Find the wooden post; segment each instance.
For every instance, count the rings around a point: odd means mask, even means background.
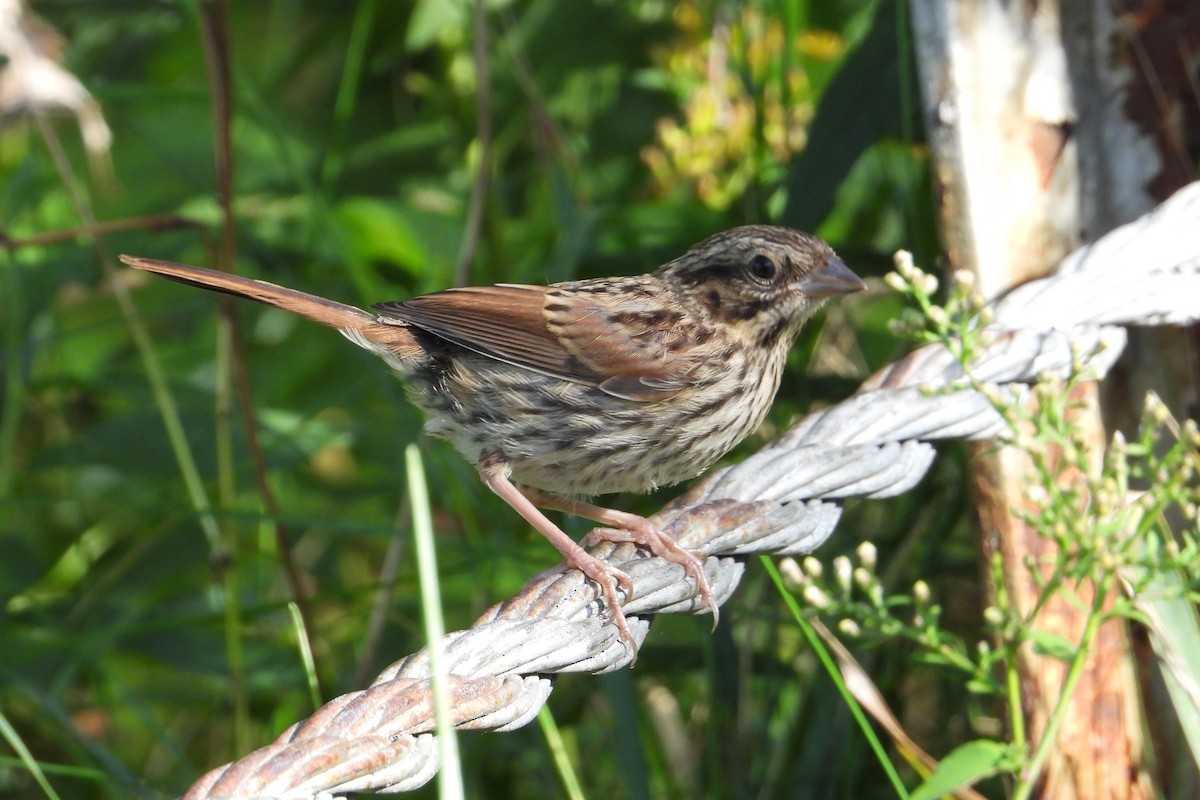
[[[1179,52],[1178,75],[1163,81],[1137,53],[1146,43],[1137,37],[1160,24],[1164,9],[1148,4],[1136,18],[1115,20],[1107,0],[1055,0],[1035,3],[994,0],[912,0],[911,15],[942,220],[948,269],[974,271],[980,288],[989,299],[1052,268],[1066,253],[1148,210],[1189,179],[1186,154],[1168,151],[1175,138],[1161,124],[1170,118],[1161,102],[1187,102],[1187,52],[1195,53],[1200,31],[1200,3],[1175,12],[1186,19],[1187,41],[1160,43],[1157,53]],[[1137,679],[1124,623],[1113,621],[1103,625],[1040,782],[1039,795],[1057,800],[1134,799],[1154,796],[1143,760]],[[1029,499],[1030,468],[1022,452],[979,446],[973,466],[984,557],[1001,559],[1003,589],[1019,613],[1029,613],[1039,592],[1031,566],[1053,554],[1054,542],[1028,527],[1020,516]],[[1135,367],[1105,397],[1120,397],[1123,405],[1110,414],[1101,413],[1101,393],[1095,385],[1078,385],[1073,399],[1080,404],[1073,420],[1087,436],[1089,462],[1098,468],[1106,442],[1105,418],[1124,428],[1153,378],[1174,382],[1171,398],[1195,398],[1197,357],[1187,331],[1174,333],[1171,347],[1180,366]],[[1036,743],[1061,692],[1064,664],[1026,648],[1018,659],[1028,740]],[[1035,626],[1077,642],[1085,618],[1078,606],[1059,600],[1040,610]],[[1163,114],[1150,125],[1130,116],[1156,88]],[[1091,586],[1070,587],[1086,603]],[[1146,341],[1136,336],[1130,351],[1136,354]]]

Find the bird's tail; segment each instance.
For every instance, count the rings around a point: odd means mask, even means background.
[[[125,255],[121,255],[120,260],[131,267],[161,275],[173,281],[209,290],[246,298],[277,307],[336,329],[357,344],[386,357],[404,360],[420,358],[422,351],[408,326],[383,322],[376,316],[356,307],[271,283],[215,270],[172,262]]]

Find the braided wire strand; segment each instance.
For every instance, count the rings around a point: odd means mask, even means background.
[[[1007,429],[994,401],[967,381],[961,364],[942,346],[927,346],[877,372],[847,401],[804,417],[770,445],[740,463],[716,471],[651,518],[684,547],[707,555],[705,570],[718,604],[731,597],[743,574],[742,557],[755,553],[800,554],[813,551],[834,532],[844,497],[888,497],[912,489],[932,464],[937,439],[991,439]],[[1200,316],[1200,184],[1191,184],[1150,214],[1069,255],[1051,277],[1027,283],[1000,300],[970,368],[972,378],[1007,398],[1019,398],[1042,374],[1104,376],[1123,350],[1127,325],[1189,324]],[[351,791],[407,792],[428,782],[438,768],[428,653],[424,650],[389,665],[367,689],[338,697],[264,747],[204,775],[185,795],[185,800],[232,798],[324,798]],[[592,584],[577,571],[559,569],[534,577],[516,596],[489,609],[470,629],[448,634],[442,643],[454,723],[458,729],[508,731],[529,723],[549,696],[554,672],[612,672],[631,660]],[[639,645],[654,614],[703,612],[706,608],[680,566],[651,557],[631,544],[604,541],[589,549],[630,575],[637,592],[623,607]]]

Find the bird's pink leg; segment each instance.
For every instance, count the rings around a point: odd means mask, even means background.
[[[629,599],[633,594],[633,584],[628,575],[589,553],[544,515],[539,509],[508,477],[509,466],[500,460],[484,458],[479,465],[479,472],[484,483],[548,540],[562,555],[567,566],[578,570],[597,584],[621,637],[630,646],[636,658],[637,646],[622,609],[622,602],[617,592],[618,585]]]
[[[715,627],[719,618],[719,609],[713,598],[710,585],[704,570],[704,558],[684,548],[645,517],[588,503],[530,487],[523,487],[523,491],[530,501],[540,507],[558,510],[612,527],[591,534],[605,540],[619,542],[632,542],[646,547],[652,554],[665,560],[683,566],[686,575],[692,578],[702,602],[712,611]]]

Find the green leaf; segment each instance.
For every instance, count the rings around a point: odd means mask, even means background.
[[[1029,634],[1036,653],[1067,662],[1074,658],[1077,650],[1077,645],[1059,634],[1035,630]]]
[[[345,235],[345,240],[352,252],[352,256],[364,262],[380,261],[392,264],[416,275],[427,260],[427,255],[420,239],[396,204],[364,196],[354,196],[346,199],[337,205],[336,217]]]
[[[1139,587],[1133,601],[1147,629],[1157,664],[1183,736],[1181,741],[1167,743],[1168,752],[1162,755],[1173,763],[1186,761],[1184,753],[1188,753],[1195,764],[1200,765],[1200,705],[1197,701],[1200,683],[1200,623],[1193,600],[1188,597],[1187,580],[1184,574],[1175,570],[1151,571],[1130,567],[1122,572],[1128,585]],[[1146,559],[1160,559],[1161,536],[1151,535],[1136,545]]]
[[[972,785],[1002,770],[1008,754],[1007,746],[999,741],[980,739],[961,745],[942,759],[928,779],[911,794],[910,800],[935,800],[960,788]]]
[[[447,34],[456,33],[460,39],[467,23],[469,7],[463,0],[419,0],[410,19],[405,42],[410,51],[421,50],[433,44]]]
[[[781,218],[789,224],[807,230],[814,230],[829,215],[850,169],[873,145],[886,138],[904,139],[906,130],[920,131],[921,122],[914,109],[904,109],[900,104],[902,80],[918,86],[914,78],[904,73],[913,66],[902,63],[896,48],[896,23],[897,7],[894,2],[879,3],[865,37],[847,55],[823,93],[808,133],[808,144],[789,168],[787,206]],[[854,102],[845,102],[846,97],[855,97]]]

